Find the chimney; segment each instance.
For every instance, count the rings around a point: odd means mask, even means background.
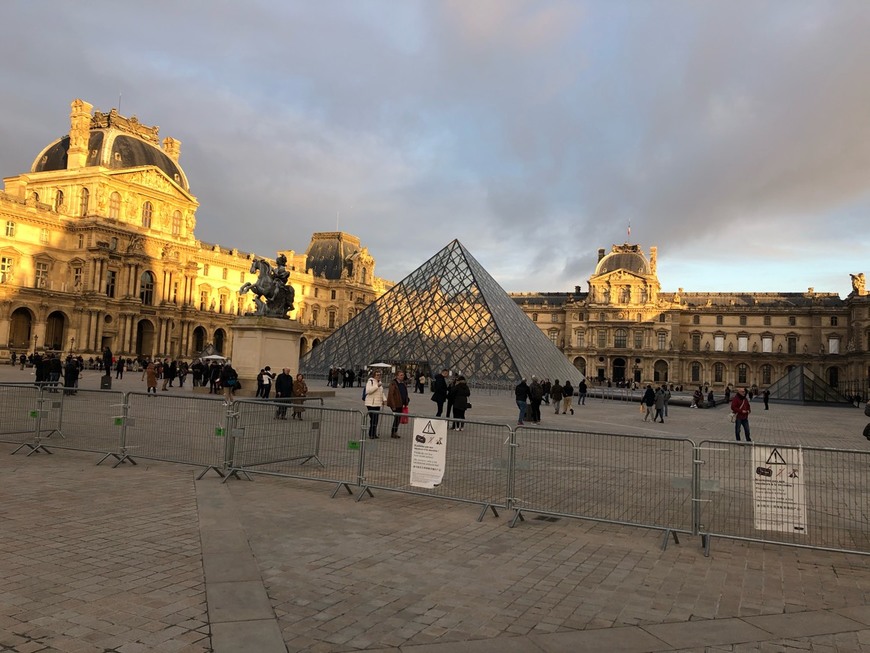
[[[92,105],[80,99],[76,99],[71,104],[70,122],[71,126],[69,134],[70,140],[68,155],[67,169],[78,169],[86,166],[88,152]]]
[[[605,249],[603,248],[599,248],[598,251],[598,262],[599,262],[604,258],[605,254]]]

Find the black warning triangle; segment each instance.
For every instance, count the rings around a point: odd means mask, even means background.
[[[766,462],[767,465],[786,465],[787,463],[778,451],[778,449],[774,448],[768,458]]]
[[[423,429],[421,433],[429,435],[433,435],[436,433],[432,424],[431,421],[427,421],[426,425]]]

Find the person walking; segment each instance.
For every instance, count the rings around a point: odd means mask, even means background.
[[[405,372],[399,371],[396,376],[390,384],[387,395],[386,404],[393,412],[394,416],[391,431],[391,438],[400,438],[398,431],[404,408],[409,405],[409,399],[407,387],[405,380]]]
[[[433,387],[432,401],[436,402],[437,408],[436,416],[439,417],[442,415],[444,404],[447,398],[448,391],[447,378],[449,374],[448,369],[442,370],[440,375],[434,378],[432,387]]]
[[[655,393],[655,413],[653,421],[659,421],[664,424],[665,390],[660,386]]]
[[[746,388],[738,388],[735,395],[730,404],[731,411],[734,415],[735,433],[736,440],[740,442],[740,433],[741,427],[743,428],[746,442],[752,442],[750,435],[749,418],[751,411],[751,407]]]
[[[582,379],[578,386],[578,405],[585,405],[588,389],[585,379]]]
[[[529,388],[525,379],[521,379],[520,383],[515,388],[515,396],[516,404],[519,410],[517,425],[523,425],[526,414],[527,406],[529,398]]]
[[[530,419],[534,424],[539,424],[541,420],[540,408],[544,394],[542,385],[533,374],[531,383],[529,387]]]
[[[270,366],[266,366],[262,371],[260,375],[259,382],[261,386],[260,389],[260,397],[268,400],[271,393],[273,381],[273,377]]]
[[[453,416],[454,420],[452,430],[463,431],[466,411],[470,405],[468,399],[470,396],[470,390],[467,384],[464,376],[460,375],[457,378],[453,388]]]
[[[155,366],[153,362],[149,362],[143,375],[146,381],[146,393],[150,393],[153,392],[156,396],[157,390],[157,375]]]
[[[562,414],[566,415],[570,410],[570,414],[573,415],[574,411],[572,407],[572,403],[574,394],[574,390],[569,379],[566,381],[562,388],[563,400],[563,407]]]
[[[283,368],[281,373],[278,374],[275,380],[275,386],[276,400],[280,403],[276,408],[275,419],[287,420],[287,406],[293,394],[294,381],[289,368]]]
[[[663,416],[667,418],[668,414],[669,401],[671,398],[671,393],[667,385],[663,385],[662,389],[664,396]]]
[[[648,384],[641,401],[642,405],[645,409],[643,421],[647,421],[652,413],[652,409],[655,403],[656,395],[650,384]]]
[[[385,401],[384,393],[382,388],[381,375],[381,371],[375,371],[371,377],[367,380],[365,390],[365,405],[368,412],[370,423],[368,434],[369,439],[378,439],[377,431],[380,411]]]
[[[764,410],[769,410],[769,406],[770,392],[767,388],[762,392],[762,396],[764,405]],[[860,395],[859,397],[859,404],[860,402]]]
[[[221,370],[219,379],[224,395],[224,400],[226,405],[232,404],[235,400],[234,393],[238,380],[238,374],[231,364],[231,362],[228,358],[226,362]]]
[[[555,380],[550,389],[550,397],[553,401],[555,408],[555,414],[558,415],[560,411],[560,406],[562,402],[563,394],[563,388],[558,379]]]
[[[297,373],[296,378],[293,382],[292,390],[293,398],[291,402],[293,405],[292,418],[297,419],[301,421],[303,419],[302,414],[304,411],[304,400],[303,398],[307,396],[308,389],[302,373]]]

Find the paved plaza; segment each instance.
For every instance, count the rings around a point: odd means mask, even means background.
[[[264,476],[222,483],[212,472],[197,482],[198,468],[143,459],[138,465],[96,465],[100,455],[69,450],[13,456],[14,444],[0,444],[0,577],[0,651],[108,653],[165,652],[388,651],[392,653],[646,651],[870,651],[870,557],[716,538],[708,558],[698,539],[683,535],[662,551],[660,531],[571,519],[539,520],[530,515],[511,530],[505,510],[478,521],[478,506],[379,490],[360,501],[342,491],[332,498],[329,484]],[[554,415],[545,404],[542,426],[606,433],[675,435],[696,440],[733,438],[726,410],[673,407],[664,425],[643,422],[635,403],[589,400],[571,416]],[[861,433],[867,420],[860,409],[773,405],[769,412],[754,404],[751,420],[754,441],[870,451]],[[473,391],[470,419],[515,424],[513,397]],[[339,390],[331,405],[360,409],[359,390]],[[1,382],[33,380],[29,370],[0,367]],[[144,391],[139,374],[127,373],[112,389]],[[412,412],[435,413],[428,394],[411,394]],[[99,388],[99,372],[87,371],[81,387]],[[191,394],[189,386],[162,394]]]

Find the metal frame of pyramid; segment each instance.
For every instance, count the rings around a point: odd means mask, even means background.
[[[569,379],[576,385],[584,377],[473,257],[458,240],[454,240],[300,359],[300,371],[311,376],[325,376],[331,368],[358,369],[376,361],[386,361],[414,373],[431,375],[443,369],[465,375],[473,386],[511,384],[534,375],[562,381]]]
[[[800,365],[793,368],[786,374],[768,387],[771,399],[782,401],[805,403],[822,403],[853,406],[852,402],[806,366]]]

